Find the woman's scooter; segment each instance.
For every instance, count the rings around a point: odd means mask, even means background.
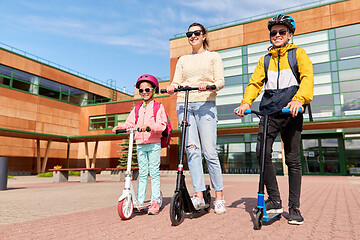
[[[281,213],[267,213],[265,205],[264,194],[264,174],[265,166],[266,140],[267,136],[268,126],[269,115],[263,114],[257,111],[251,110],[245,110],[244,114],[256,114],[260,119],[261,115],[264,119],[263,124],[263,133],[261,137],[260,160],[260,177],[259,181],[258,194],[257,207],[253,209],[256,214],[254,225],[254,230],[260,230],[263,222],[270,222],[272,219],[281,217]],[[286,108],[281,110],[283,114],[290,114],[290,109]],[[302,113],[302,109],[300,108],[298,113]]]
[[[125,175],[125,186],[121,196],[119,197],[118,202],[118,213],[121,219],[126,220],[130,219],[133,213],[133,210],[141,211],[146,209],[151,205],[151,201],[145,201],[142,205],[136,200],[136,196],[131,180],[131,170],[132,154],[133,148],[134,132],[140,129],[131,128],[129,129],[122,129],[116,130],[116,134],[128,132],[130,136],[129,139],[129,145],[127,165],[127,169]],[[162,192],[160,192],[160,198],[159,205],[161,209],[163,198]],[[146,130],[149,131],[149,129]]]
[[[184,216],[184,212],[189,213],[200,212],[203,208],[206,212],[210,212],[211,202],[210,186],[206,184],[206,190],[202,192],[205,203],[204,207],[197,209],[193,206],[190,196],[186,187],[185,178],[183,171],[183,167],[185,148],[186,132],[189,125],[187,120],[188,106],[188,102],[189,92],[193,90],[200,90],[196,87],[187,87],[179,86],[175,90],[175,92],[185,91],[185,99],[184,112],[183,119],[180,126],[182,134],[181,139],[180,153],[178,165],[177,179],[176,184],[176,188],[173,196],[171,200],[170,209],[170,218],[173,226],[179,225],[183,220]],[[210,90],[215,90],[217,86],[214,85],[206,87]],[[161,93],[167,93],[166,89],[161,89]]]

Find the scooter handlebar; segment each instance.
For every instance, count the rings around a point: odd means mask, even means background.
[[[247,109],[249,110],[245,110],[244,113],[246,115],[253,113],[255,113],[259,114],[259,112],[251,110],[252,109]],[[281,113],[286,114],[291,114],[290,109],[288,108],[283,108],[281,112]],[[298,113],[302,113],[302,109],[300,107],[298,110]],[[237,112],[238,111],[235,111],[235,115]]]
[[[178,87],[174,89],[174,92],[186,91],[199,90],[199,88],[197,87],[182,86],[178,86]],[[214,90],[216,89],[216,85],[209,85],[205,88],[208,90]],[[165,89],[161,89],[160,91],[162,94],[167,93],[167,90]]]
[[[116,134],[129,132],[131,129],[118,129],[119,130],[116,130],[115,134],[116,132]],[[149,126],[146,128],[146,132],[150,132],[151,130]],[[140,133],[140,129],[138,128],[135,129],[134,127],[132,130],[135,131],[139,131]]]

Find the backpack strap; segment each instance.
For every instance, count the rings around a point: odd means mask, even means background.
[[[264,62],[265,78],[265,82],[266,84],[268,77],[267,79],[267,74],[269,66],[271,55],[272,54],[266,54],[264,58]]]
[[[139,110],[142,104],[143,103],[140,103],[136,105],[135,108],[135,125],[136,125],[138,120]]]
[[[291,69],[298,82],[299,85],[300,83],[300,74],[298,70],[298,66],[296,56],[296,52],[297,48],[293,48],[293,49],[288,50],[288,61]]]
[[[160,108],[161,104],[160,102],[155,102],[154,100],[154,105],[153,109],[154,113],[154,119],[156,123],[156,117],[157,113]]]

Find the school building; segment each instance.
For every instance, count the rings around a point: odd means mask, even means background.
[[[223,60],[225,75],[225,87],[218,94],[216,102],[218,111],[218,151],[224,173],[243,174],[258,174],[258,163],[255,152],[258,118],[250,115],[241,119],[233,114],[233,109],[239,105],[251,75],[260,57],[266,54],[270,45],[267,27],[267,22],[278,13],[290,14],[296,21],[296,31],[292,42],[305,49],[313,63],[315,82],[315,95],[311,104],[313,121],[309,122],[309,113],[304,114],[305,121],[301,147],[303,174],[330,175],[345,175],[360,174],[360,11],[360,1],[356,0],[319,1],[289,9],[285,9],[208,28],[211,50],[219,52]],[[58,165],[73,167],[95,166],[100,168],[115,167],[118,163],[119,144],[127,136],[117,136],[110,133],[113,127],[124,122],[131,109],[141,100],[137,92],[133,95],[121,90],[117,90],[109,83],[103,83],[54,64],[36,58],[10,47],[2,46],[0,52],[0,154],[9,158],[9,173],[35,174]],[[177,166],[179,135],[176,113],[176,96],[159,95],[154,99],[163,103],[169,115],[174,131],[170,148],[162,150],[161,168],[175,170]],[[170,40],[170,82],[172,79],[178,58],[192,52],[184,33],[180,33]],[[281,141],[279,137],[274,144],[273,159],[277,172],[281,174],[286,173]],[[169,80],[160,81],[160,87],[164,88],[169,84]],[[262,95],[253,104],[252,109],[257,109]]]

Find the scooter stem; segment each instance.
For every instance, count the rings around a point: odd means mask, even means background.
[[[127,169],[125,175],[125,189],[131,189],[131,169],[132,157],[133,147],[134,131],[135,130],[131,129],[129,131],[129,147],[128,152]]]

